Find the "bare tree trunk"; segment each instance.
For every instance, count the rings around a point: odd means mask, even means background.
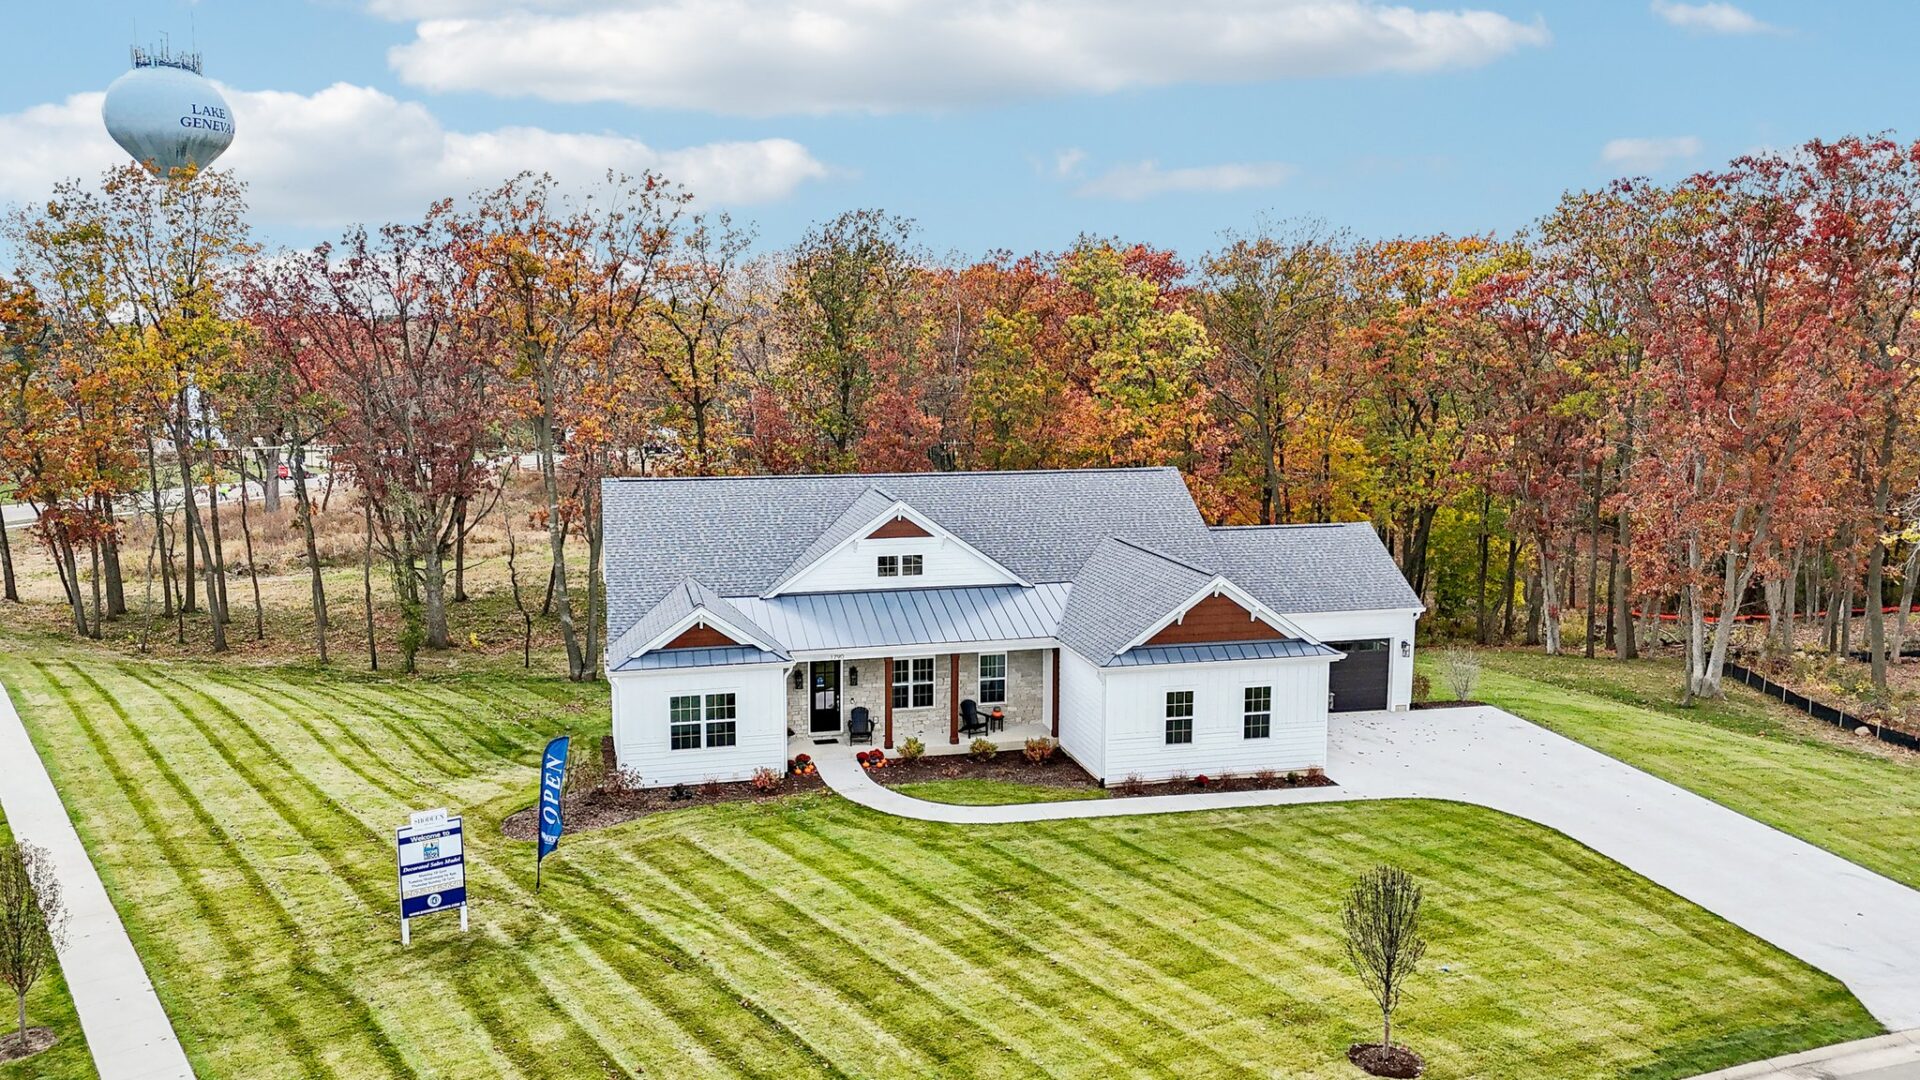
[[[247,454],[243,449],[237,456],[241,494],[240,498],[241,516],[245,554],[256,614],[256,641],[264,641],[264,613],[250,529],[248,479],[246,464]]]
[[[155,539],[162,585],[162,617],[171,618],[174,612],[174,585],[172,567],[171,546],[168,540],[168,516],[164,507],[159,478],[154,441],[149,433],[146,439]]]
[[[258,449],[261,466],[259,471],[262,479],[262,508],[269,513],[277,512],[281,505],[281,489],[279,472],[282,450],[282,446],[276,445]]]
[[[97,535],[89,539],[93,609],[92,627],[90,636],[97,640],[102,637],[103,627],[102,568],[101,541]]]
[[[98,511],[101,515],[103,529],[98,545],[105,586],[106,615],[123,617],[126,613],[124,585],[119,554],[119,529],[112,498],[102,493],[98,499]]]
[[[424,545],[423,584],[426,631],[425,645],[431,649],[446,649],[451,645],[446,604],[446,571],[440,535],[430,532]]]
[[[603,536],[598,489],[589,484],[583,504],[586,510],[588,537],[588,551],[585,649],[587,669],[584,677],[593,677],[599,670],[601,664],[600,629],[600,612],[602,588],[601,561],[603,550]]]
[[[523,669],[531,669],[531,649],[532,617],[525,604],[517,574],[517,545],[510,511],[503,508],[502,517],[508,545],[507,558],[511,588],[515,606],[523,621]]]
[[[1619,624],[1616,653],[1618,659],[1631,660],[1639,658],[1639,636],[1633,615],[1633,595],[1630,536],[1626,513],[1617,515],[1615,549],[1626,554],[1618,562],[1612,585],[1612,599],[1615,616]]]
[[[1587,659],[1596,657],[1599,595],[1598,552],[1601,531],[1600,514],[1600,486],[1599,471],[1595,468],[1593,494],[1591,508],[1592,515],[1587,579],[1586,583],[1587,601],[1584,611],[1585,619],[1584,654]]]
[[[1893,640],[1890,650],[1890,661],[1898,664],[1905,651],[1908,621],[1912,610],[1916,583],[1916,571],[1920,569],[1920,543],[1915,543],[1902,564],[1902,587]]]
[[[1514,631],[1514,605],[1519,547],[1517,538],[1508,538],[1503,594],[1501,607],[1502,641],[1511,643]]]
[[[457,603],[467,602],[469,598],[464,587],[465,571],[465,544],[468,532],[468,500],[464,495],[456,499],[455,509],[454,580],[453,600]]]
[[[1541,624],[1541,642],[1547,655],[1558,655],[1561,650],[1561,632],[1562,610],[1558,595],[1559,579],[1558,568],[1550,557],[1545,554],[1549,549],[1544,541],[1541,545],[1542,563],[1540,576],[1542,613]]]
[[[296,511],[301,524],[310,577],[311,602],[314,615],[316,649],[319,663],[328,663],[327,638],[329,627],[323,575],[318,554],[314,518],[314,508],[308,494],[304,466],[304,448],[296,443],[291,452],[291,478],[295,489]]]
[[[1478,560],[1476,581],[1475,612],[1476,640],[1481,645],[1489,644],[1491,630],[1487,597],[1490,555],[1490,538],[1488,524],[1491,497],[1489,492],[1483,489],[1478,524],[1477,549]]]
[[[203,417],[203,433],[207,442],[209,510],[208,523],[212,547],[212,553],[209,563],[211,571],[208,590],[217,589],[217,603],[220,621],[224,625],[231,622],[224,551],[220,518],[217,455],[211,432],[210,417]]]
[[[566,529],[561,510],[554,437],[549,400],[542,400],[542,411],[534,419],[543,488],[546,496],[548,517],[547,525],[551,556],[550,599],[554,602],[567,656],[569,678],[578,682],[585,677],[588,670],[576,627],[567,574],[565,551]],[[551,395],[543,392],[542,399],[549,399]]]
[[[366,623],[366,639],[371,670],[378,671],[378,658],[376,642],[371,574],[373,532],[371,502],[366,500],[363,492],[364,541],[363,546],[363,587]]]
[[[1536,564],[1526,580],[1527,623],[1523,638],[1523,644],[1527,646],[1537,646],[1541,644],[1541,630],[1544,606],[1543,602],[1542,571],[1538,564],[1541,560],[1536,556]]]
[[[174,433],[177,470],[179,476],[185,534],[183,538],[184,566],[182,579],[183,595],[179,610],[190,613],[197,610],[195,595],[197,582],[195,570],[195,543],[199,543],[204,558],[206,543],[204,533],[200,524],[192,474],[193,461],[189,420],[185,418],[186,399],[184,389],[179,396],[178,406],[182,414]]]
[[[20,602],[17,586],[16,575],[7,531],[4,521],[0,521],[0,598],[16,603]]]

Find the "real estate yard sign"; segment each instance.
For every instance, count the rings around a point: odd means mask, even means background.
[[[409,825],[399,828],[396,834],[397,841],[402,945],[410,944],[410,919],[416,916],[458,907],[463,933],[468,929],[462,826],[462,819],[443,808],[413,813]]]

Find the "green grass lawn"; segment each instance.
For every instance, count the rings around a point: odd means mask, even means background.
[[[912,797],[933,802],[966,805],[1001,805],[1022,803],[1084,800],[1107,798],[1109,793],[1102,788],[1071,788],[986,779],[944,779],[891,785],[893,790]]]
[[[59,1040],[53,1047],[30,1058],[0,1065],[0,1080],[80,1080],[97,1077],[80,1024],[58,967],[44,976],[27,996],[29,1026],[47,1027],[55,1032]],[[13,1035],[17,1030],[16,1001],[11,991],[0,986],[0,1037]],[[11,844],[13,840],[4,818],[0,816],[0,844]]]
[[[1679,705],[1680,661],[1659,659],[1630,662],[1509,651],[1483,652],[1483,675],[1473,695],[1906,884],[1920,888],[1920,766],[1856,750],[1808,734],[1807,720],[1743,686],[1728,682],[1725,700]],[[1435,696],[1448,695],[1435,677]]]
[[[531,848],[500,836],[497,821],[533,800],[538,747],[561,729],[594,734],[607,726],[605,689],[485,670],[414,680],[128,659],[74,645],[7,639],[0,666],[202,1077],[702,1077],[1355,1076],[1343,1050],[1376,1030],[1369,1003],[1345,967],[1336,936],[1338,898],[1355,873],[1384,859],[1404,865],[1428,885],[1431,951],[1395,1030],[1429,1057],[1431,1077],[1675,1079],[1768,1055],[1874,1034],[1879,1027],[1837,982],[1557,834],[1476,807],[1428,802],[1305,806],[972,829],[887,818],[824,793],[674,812],[566,840],[533,895]],[[392,833],[410,810],[445,804],[467,814],[473,932],[462,937],[451,914],[420,921],[412,950],[398,947]]]

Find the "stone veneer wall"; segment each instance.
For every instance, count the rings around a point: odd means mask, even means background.
[[[948,741],[950,730],[950,654],[935,656],[933,707],[894,710],[894,748],[910,737],[917,737],[930,746]],[[1044,653],[1040,649],[1009,652],[1008,700],[1004,706],[1012,723],[1040,723],[1048,694],[1044,678]],[[884,740],[886,695],[889,691],[883,658],[865,658],[846,661],[846,669],[859,671],[859,685],[843,685],[843,718],[851,715],[853,707],[867,707],[876,729],[875,746]],[[796,733],[805,733],[810,718],[810,688],[794,689],[791,669],[786,675],[788,727]],[[964,653],[960,655],[960,698],[978,700],[978,654]],[[852,682],[844,673],[842,681]]]

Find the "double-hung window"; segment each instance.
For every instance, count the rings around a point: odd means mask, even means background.
[[[733,692],[705,694],[705,723],[706,745],[710,748],[735,746],[736,742],[737,699]]]
[[[1167,691],[1165,698],[1165,741],[1168,745],[1193,743],[1194,729],[1194,692],[1190,690]]]
[[[697,749],[702,745],[701,724],[701,697],[697,694],[670,697],[670,750]]]
[[[894,708],[921,708],[932,707],[934,700],[934,658],[930,657],[898,658],[893,664],[892,702]]]
[[[737,745],[737,698],[733,692],[671,696],[669,703],[670,750],[729,747]]]
[[[1271,735],[1272,704],[1272,686],[1249,686],[1244,689],[1243,720],[1243,734],[1246,739],[1267,738]]]
[[[981,654],[979,658],[979,699],[982,704],[1004,704],[1007,699],[1007,654]]]

